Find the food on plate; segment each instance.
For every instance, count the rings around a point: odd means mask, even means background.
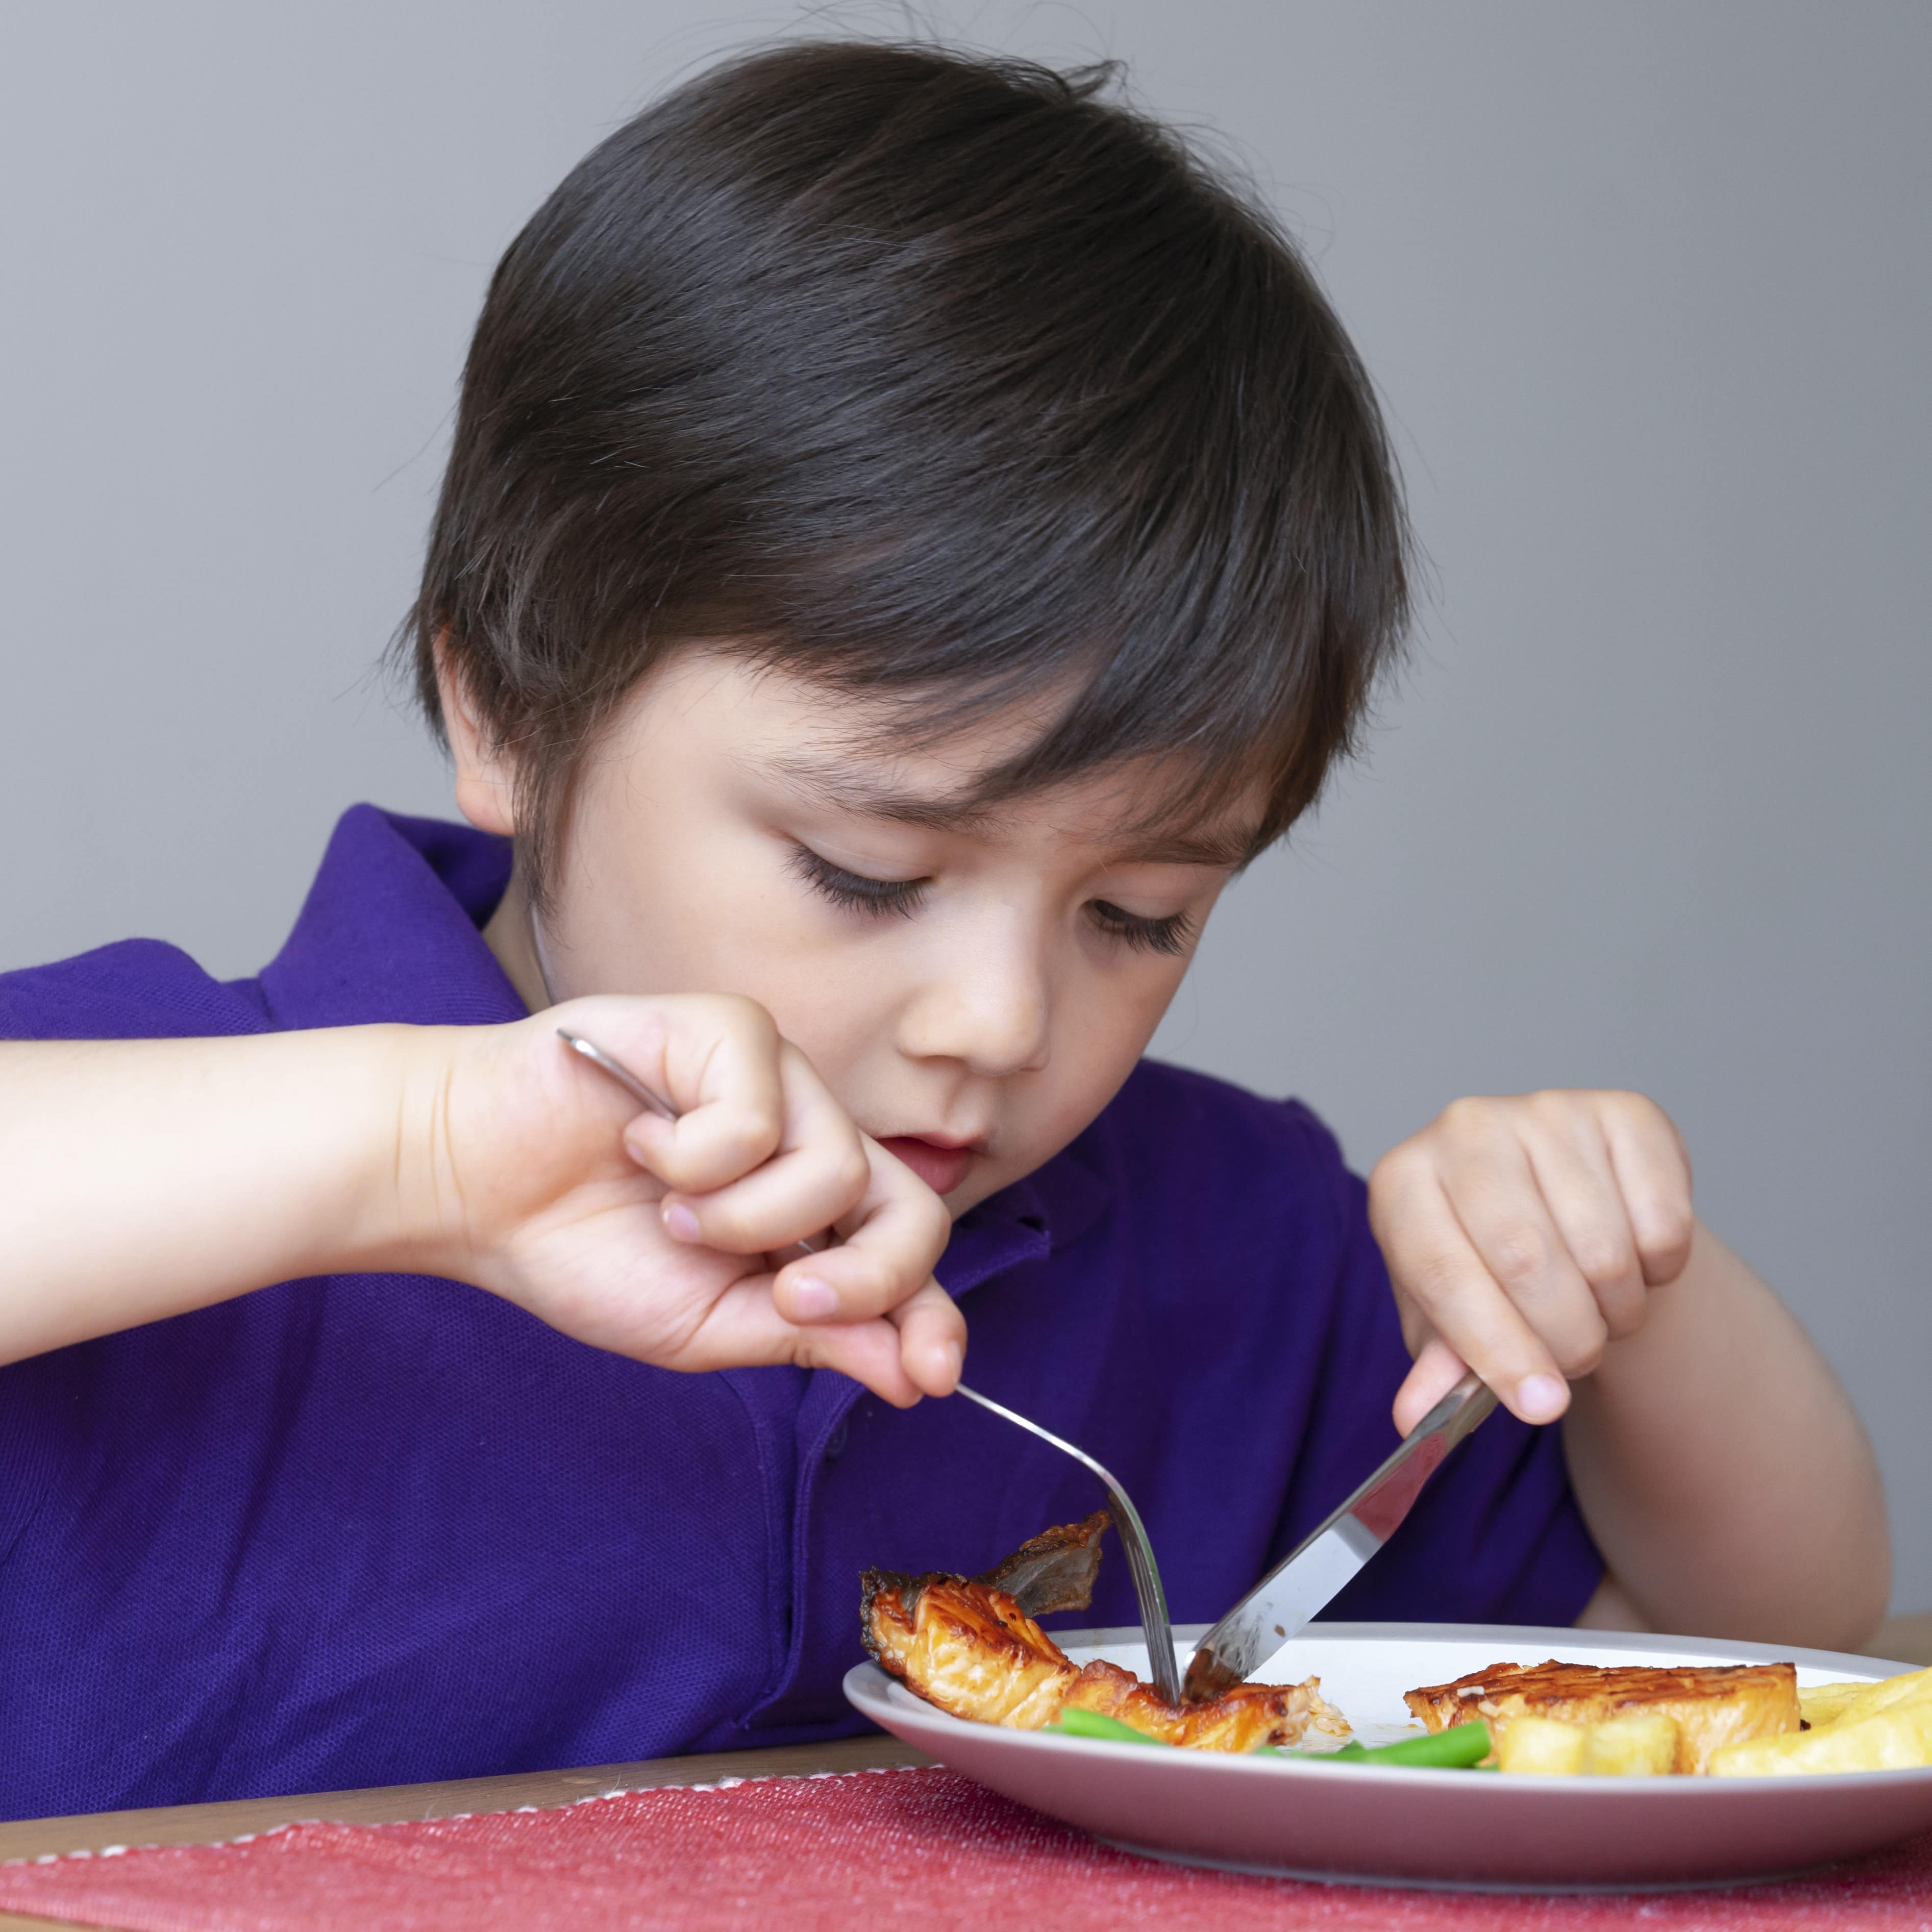
[[[1932,1666],[1874,1682],[1836,1682],[1799,1690],[1801,1714],[1811,1730],[1821,1730],[1846,1722],[1861,1720],[1900,1706],[1916,1706],[1932,1699]]]
[[[1145,1738],[1195,1749],[1246,1753],[1262,1744],[1297,1744],[1310,1729],[1344,1736],[1347,1721],[1320,1696],[1318,1680],[1283,1687],[1244,1684],[1209,1702],[1172,1705],[1126,1669],[1100,1660],[1077,1667],[1033,1619],[1041,1614],[1087,1607],[1100,1561],[1100,1539],[1112,1519],[1102,1510],[1077,1524],[1049,1529],[981,1576],[970,1579],[938,1572],[914,1576],[868,1569],[862,1579],[862,1635],[875,1663],[928,1702],[956,1717],[1031,1730],[1058,1725],[1066,1714],[1090,1713],[1124,1725]]]
[[[1488,1723],[1496,1740],[1498,1764],[1510,1768],[1509,1735],[1519,1721],[1530,1718],[1582,1729],[1638,1714],[1670,1719],[1676,1731],[1669,1769],[1678,1773],[1704,1773],[1716,1752],[1729,1745],[1798,1732],[1800,1718],[1794,1665],[1787,1663],[1748,1666],[1596,1666],[1550,1660],[1534,1666],[1501,1663],[1442,1685],[1406,1692],[1404,1702],[1432,1732],[1478,1717]],[[1622,1744],[1614,1737],[1601,1747],[1606,1762],[1620,1750],[1634,1750],[1627,1733]],[[1546,1756],[1538,1768],[1560,1768]],[[1537,1733],[1526,1748],[1534,1752]]]
[[[1859,1696],[1874,1688],[1870,1682],[1847,1682],[1799,1688],[1798,1697],[1801,1718],[1805,1726],[1819,1730],[1843,1717]]]
[[[1519,1715],[1501,1726],[1496,1750],[1498,1768],[1504,1772],[1546,1774],[1620,1775],[1669,1774],[1673,1770],[1678,1747],[1679,1728],[1675,1719],[1660,1712],[1640,1712],[1586,1724],[1531,1715]]]
[[[1172,1703],[1128,1670],[1102,1660],[1076,1666],[1034,1618],[1089,1606],[1111,1516],[1100,1510],[1080,1522],[1050,1528],[978,1577],[868,1570],[862,1578],[862,1635],[874,1661],[928,1702],[957,1718],[1096,1739],[1353,1764],[1581,1776],[1684,1774],[1746,1777],[1932,1767],[1932,1667],[1881,1681],[1798,1688],[1794,1664],[1646,1666],[1498,1663],[1448,1683],[1408,1690],[1404,1701],[1428,1733],[1380,1748],[1321,1743],[1315,1750],[1280,1748],[1348,1736],[1348,1720],[1322,1696],[1318,1678],[1282,1686],[1242,1684],[1210,1701]]]
[[[1870,1683],[1836,1683],[1799,1691],[1800,1707],[1808,1728],[1802,1732],[1735,1743],[1714,1753],[1709,1769],[1717,1776],[1766,1776],[1910,1768],[1932,1766],[1932,1668]]]
[[[1387,1745],[1369,1748],[1354,1740],[1336,1750],[1314,1753],[1283,1753],[1262,1746],[1264,1754],[1276,1756],[1320,1756],[1324,1762],[1444,1769],[1464,1769],[1479,1767],[1491,1754],[1491,1740],[1486,1724],[1473,1720],[1432,1735],[1407,1737]]]

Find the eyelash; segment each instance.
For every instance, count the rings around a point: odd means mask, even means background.
[[[925,892],[926,880],[883,880],[854,873],[832,863],[807,847],[800,844],[794,845],[790,865],[795,873],[821,896],[841,908],[890,916],[910,917]]]
[[[840,908],[884,916],[910,917],[923,896],[928,881],[878,880],[839,867],[806,846],[794,844],[790,868],[811,888]],[[1106,901],[1090,902],[1088,910],[1102,930],[1135,949],[1174,958],[1184,953],[1193,932],[1193,920],[1185,912],[1156,919],[1135,915]]]
[[[1179,957],[1185,952],[1194,928],[1191,916],[1184,913],[1156,919],[1134,915],[1103,900],[1089,902],[1089,912],[1103,930],[1136,949],[1169,957]]]

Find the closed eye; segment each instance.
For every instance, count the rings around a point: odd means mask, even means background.
[[[1156,918],[1134,914],[1108,902],[1097,900],[1088,902],[1088,913],[1103,932],[1138,950],[1174,957],[1184,955],[1194,934],[1195,924],[1191,915],[1184,913]]]
[[[882,880],[848,871],[804,845],[794,844],[788,863],[790,869],[814,891],[838,907],[884,916],[910,916],[923,896],[928,881],[922,878],[908,880]]]

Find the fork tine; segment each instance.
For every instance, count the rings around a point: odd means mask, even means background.
[[[956,1393],[1042,1439],[1082,1464],[1099,1478],[1114,1506],[1114,1520],[1132,1577],[1148,1652],[1150,1676],[1162,1696],[1172,1703],[1181,1702],[1181,1684],[1174,1642],[1157,1564],[1142,1520],[1121,1486],[1104,1466],[1084,1451],[1023,1416],[961,1383],[956,1385]]]

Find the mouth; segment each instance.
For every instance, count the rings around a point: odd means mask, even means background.
[[[934,1192],[944,1196],[955,1190],[962,1183],[976,1154],[973,1146],[954,1145],[921,1137],[895,1136],[880,1138],[879,1144],[920,1177]]]

